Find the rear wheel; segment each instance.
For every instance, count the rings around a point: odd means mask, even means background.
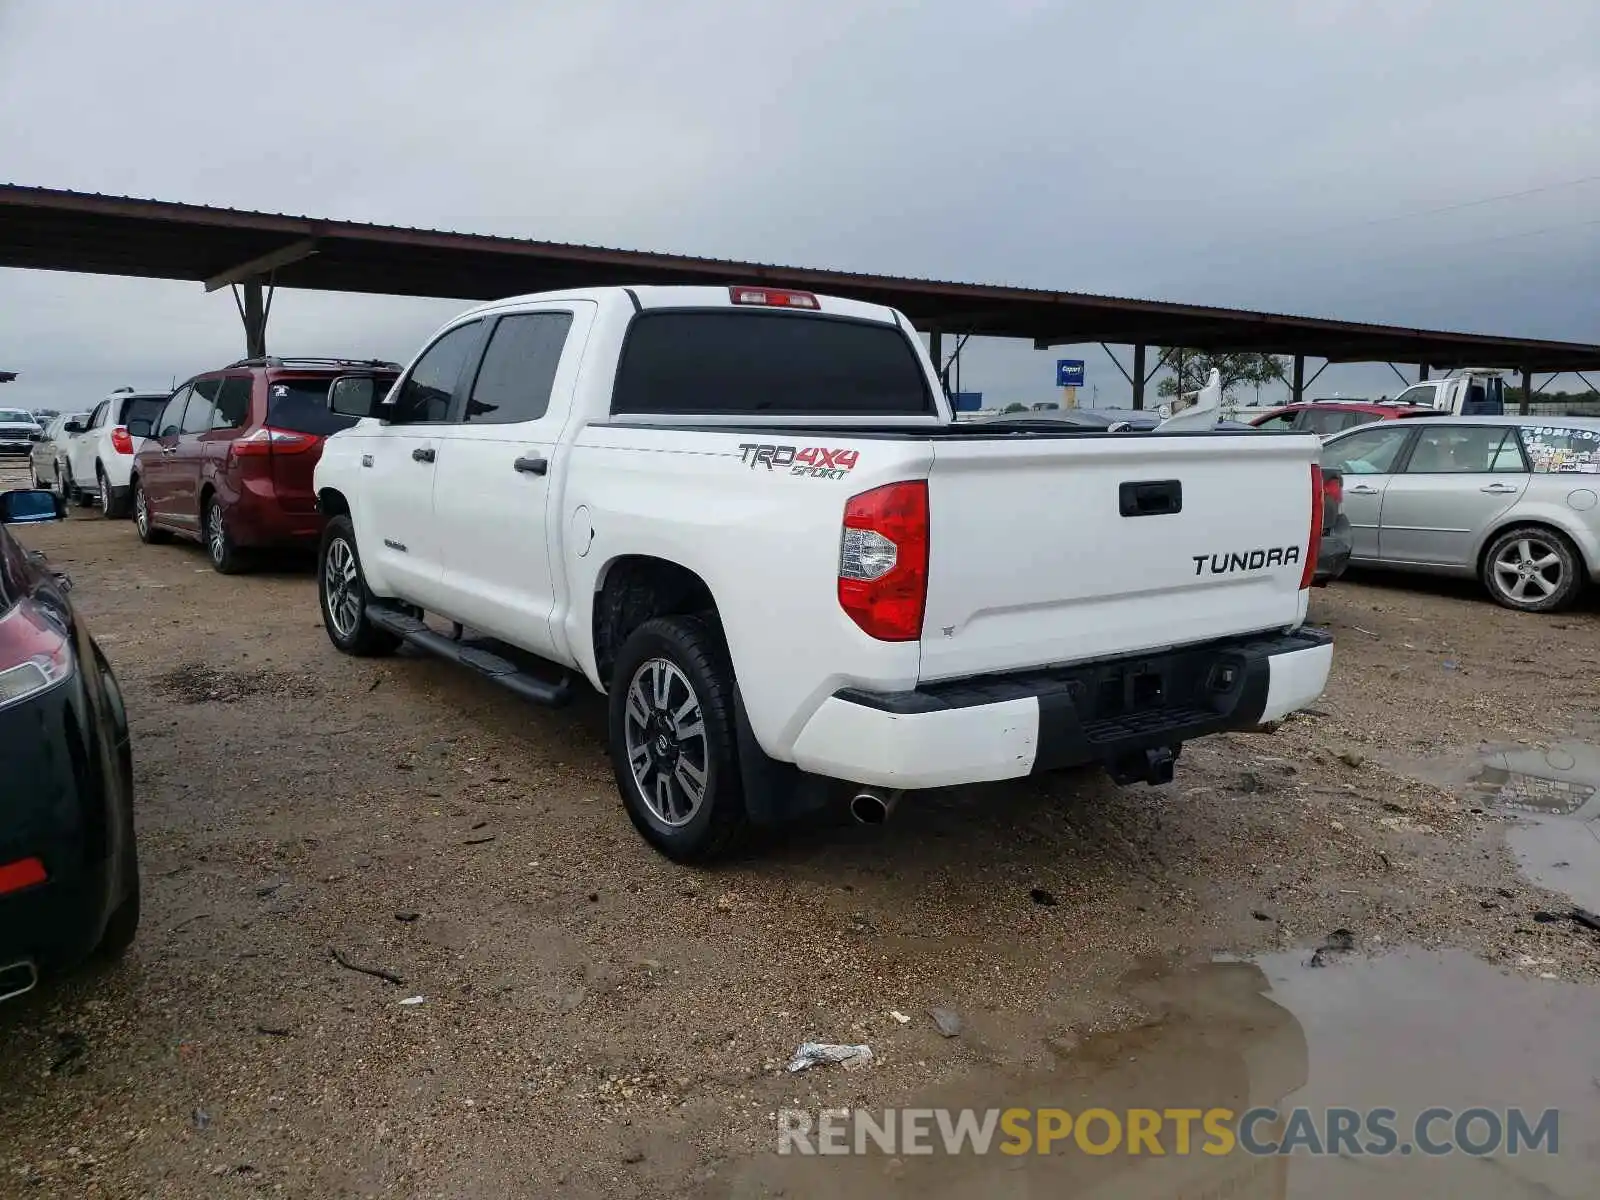
[[[399,646],[400,638],[375,624],[365,614],[369,596],[361,567],[352,523],[347,516],[335,516],[325,527],[318,558],[318,581],[323,619],[330,640],[342,652],[356,656],[378,656],[391,653]]]
[[[1583,563],[1578,551],[1564,535],[1554,530],[1537,526],[1523,526],[1507,530],[1492,542],[1483,558],[1482,581],[1493,598],[1505,607],[1532,612],[1551,612],[1567,607],[1576,599],[1583,582]]]
[[[736,752],[732,670],[722,640],[710,626],[695,617],[676,616],[648,620],[630,636],[618,653],[609,692],[609,742],[615,777],[630,818],[643,836],[665,856],[683,862],[708,860],[730,852],[747,826],[747,815]]]
[[[205,545],[213,567],[221,574],[237,574],[246,568],[245,552],[235,544],[228,530],[225,512],[213,494],[205,502],[204,515]]]
[[[127,516],[127,498],[118,501],[103,468],[97,468],[98,489],[102,515],[109,519],[121,519]]]
[[[148,544],[158,544],[170,541],[170,534],[154,526],[142,480],[136,477],[131,482],[133,511],[136,529],[140,540]]]

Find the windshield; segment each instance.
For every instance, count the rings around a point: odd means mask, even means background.
[[[8,423],[37,424],[30,412],[24,410],[8,409],[0,409],[0,422]]]

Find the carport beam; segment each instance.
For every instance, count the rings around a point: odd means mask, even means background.
[[[266,330],[267,312],[261,278],[257,277],[242,282],[243,297],[241,311],[245,328],[247,358],[261,358],[266,356]]]

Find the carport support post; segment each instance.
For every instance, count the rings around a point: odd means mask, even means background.
[[[261,358],[266,356],[266,314],[262,281],[260,277],[255,277],[243,282],[243,315],[246,339],[246,358]]]
[[[942,330],[936,327],[931,327],[928,332],[929,344],[929,354],[938,375],[944,391],[948,395],[949,387],[944,368],[942,349]]]
[[[1529,415],[1530,407],[1532,391],[1532,371],[1524,368],[1521,373],[1522,383],[1522,394],[1518,409],[1519,415]]]
[[[1425,362],[1419,365],[1418,382],[1427,381],[1430,377],[1430,365]]]
[[[1144,406],[1145,387],[1147,378],[1146,373],[1146,344],[1136,343],[1133,348],[1132,393],[1132,405],[1135,410],[1142,410]]]
[[[1304,385],[1304,366],[1305,362],[1303,354],[1296,354],[1293,359],[1292,384],[1292,403],[1300,403],[1303,397]]]

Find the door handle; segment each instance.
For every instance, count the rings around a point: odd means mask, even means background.
[[[161,447],[161,453],[165,456],[169,456],[176,453],[177,447],[175,446],[168,447]]]
[[[516,459],[514,463],[515,471],[541,476],[546,475],[548,468],[548,460],[539,456],[524,456]]]
[[[1365,485],[1360,485],[1347,489],[1351,494],[1366,495],[1374,495],[1378,493],[1378,489]]]
[[[1508,494],[1519,490],[1513,486],[1497,483],[1481,487],[1480,491],[1490,494]]]
[[[435,449],[430,447],[426,448],[419,447],[412,450],[411,455],[415,461],[426,463],[431,463],[435,461],[436,455]]]

